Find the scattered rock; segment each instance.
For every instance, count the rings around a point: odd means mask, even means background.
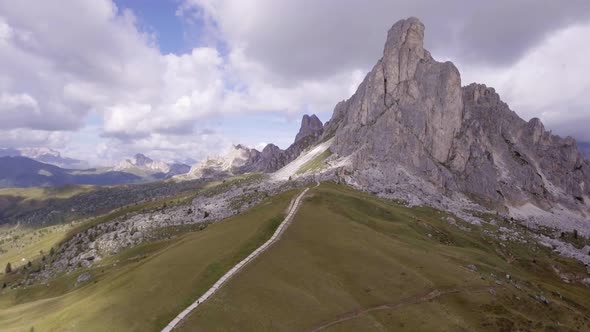
[[[546,304],[547,305],[551,304],[550,303],[550,302],[543,294],[539,294],[535,296],[536,299],[542,303]]]
[[[75,284],[75,287],[79,287],[78,286],[88,282],[91,278],[92,276],[90,272],[82,272],[78,277]]]

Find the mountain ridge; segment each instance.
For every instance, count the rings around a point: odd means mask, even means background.
[[[62,156],[59,151],[49,148],[22,148],[18,149],[12,148],[0,148],[0,157],[18,157],[16,156],[26,157],[44,163],[49,164],[68,169],[83,169],[88,168],[88,162],[81,160]]]
[[[408,181],[408,175],[426,181],[442,193],[449,194],[460,192],[488,207],[505,212],[529,202],[548,210],[561,204],[587,215],[589,190],[584,183],[590,183],[590,164],[583,160],[572,138],[561,138],[546,131],[539,119],[524,121],[503,102],[493,88],[475,83],[462,87],[459,70],[450,62],[437,62],[423,46],[425,27],[416,17],[397,22],[389,31],[383,56],[363,81],[353,96],[337,105],[324,131],[323,138],[335,137],[330,149],[340,157],[351,157],[351,163],[347,170],[361,186],[377,191],[393,190],[398,183]]]
[[[42,163],[27,157],[16,156],[14,157],[0,157],[0,188],[21,187],[34,187],[59,186],[76,184],[87,185],[111,185],[137,182],[142,181],[140,177],[129,173],[113,171],[97,172],[96,169],[80,170],[72,170],[64,169],[54,165]]]
[[[141,153],[137,153],[131,158],[125,159],[114,166],[112,171],[119,171],[142,175],[153,176],[157,178],[170,178],[174,176],[184,174],[190,171],[190,166],[182,163],[169,163],[162,161],[152,159]]]

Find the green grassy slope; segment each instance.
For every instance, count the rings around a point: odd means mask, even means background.
[[[46,256],[50,249],[58,243],[72,227],[68,224],[47,227],[38,229],[29,227],[6,225],[0,226],[0,268],[2,269],[0,273],[4,273],[5,266],[10,262],[13,268],[21,266],[25,264],[29,261],[33,261],[41,257],[41,251]]]
[[[26,288],[3,290],[0,296],[0,331],[28,331],[33,328],[37,331],[158,331],[202,293],[230,268],[270,237],[280,222],[291,199],[298,191],[291,191],[272,198],[243,214],[212,225],[201,231],[188,233],[170,241],[150,243],[123,252],[117,256],[104,260],[90,270],[93,279],[86,285],[74,287],[77,277],[82,271],[56,279],[47,285],[37,285]]]
[[[189,316],[178,331],[463,331],[590,331],[590,289],[578,283],[567,284],[560,279],[555,269],[586,276],[586,270],[579,263],[558,257],[547,250],[536,245],[497,240],[485,232],[498,232],[498,226],[487,225],[482,228],[460,223],[463,230],[448,223],[446,214],[425,208],[407,208],[331,184],[325,184],[313,190],[280,242],[249,265],[208,301]]]
[[[326,160],[328,158],[332,155],[332,152],[328,149],[319,155],[314,158],[315,159],[310,160],[301,166],[299,170],[297,170],[296,174],[303,174],[309,171],[317,171],[327,167]]]
[[[0,188],[0,196],[15,196],[30,200],[30,199],[43,200],[54,198],[66,199],[75,196],[75,195],[93,190],[96,187],[88,185],[68,185],[70,186],[52,187],[41,187],[19,188]]]

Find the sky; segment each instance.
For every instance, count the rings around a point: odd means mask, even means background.
[[[387,31],[399,19],[415,15],[426,25],[425,46],[438,61],[452,61],[460,69],[463,86],[475,81],[494,87],[515,112],[525,119],[538,117],[555,133],[590,142],[590,42],[590,0],[500,0],[496,1],[438,0],[117,0],[0,0],[0,148],[50,147],[67,156],[86,160],[95,165],[108,165],[139,152],[164,161],[198,160],[210,155],[221,154],[233,144],[243,144],[260,149],[270,141],[285,149],[293,140],[303,114],[317,114],[323,122],[329,120],[336,103],[351,96],[362,79],[381,56]]]

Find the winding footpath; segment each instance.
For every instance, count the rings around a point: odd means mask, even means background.
[[[427,293],[415,295],[405,299],[403,299],[395,303],[385,304],[375,306],[364,309],[359,309],[345,313],[332,320],[312,329],[311,332],[318,332],[338,324],[361,317],[375,311],[392,310],[400,308],[405,306],[417,304],[430,301],[446,295],[458,293],[465,291],[466,292],[487,292],[496,288],[495,287],[485,286],[476,286],[472,287],[454,288],[442,290],[435,289],[427,292]]]
[[[274,243],[279,240],[281,236],[292,221],[304,195],[308,192],[309,188],[306,188],[290,205],[288,214],[278,227],[271,238],[263,244],[248,256],[236,265],[225,274],[209,289],[199,298],[171,321],[166,327],[162,329],[162,332],[170,332],[191,312],[213,295],[220,288],[233,276],[237,273],[247,264],[253,260],[259,255],[270,247]]]

